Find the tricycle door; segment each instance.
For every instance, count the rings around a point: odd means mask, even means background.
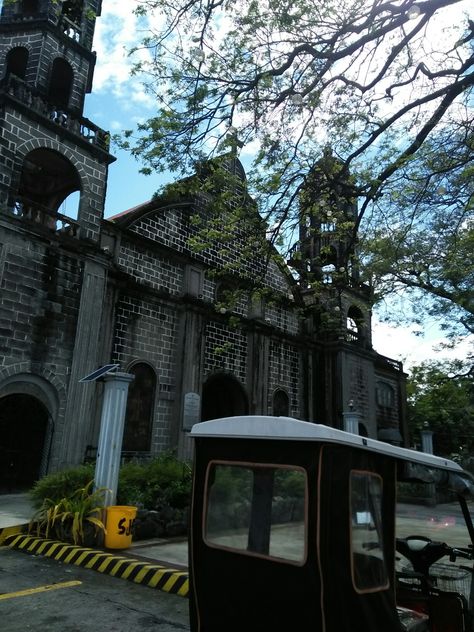
[[[191,630],[202,632],[233,632],[271,630],[275,632],[294,630],[321,631],[320,584],[315,556],[315,537],[310,545],[307,533],[314,532],[316,522],[308,503],[309,496],[315,497],[317,482],[317,466],[302,463],[301,455],[287,453],[284,459],[267,447],[267,454],[263,457],[248,448],[240,453],[246,455],[246,459],[235,457],[240,452],[233,441],[232,456],[221,452],[218,458],[206,458],[196,449],[190,549],[190,608]]]
[[[401,629],[396,609],[394,586],[394,537],[396,464],[390,458],[348,447],[325,445],[322,450],[320,462],[318,547],[321,570],[323,601],[323,614],[327,632],[389,632]]]

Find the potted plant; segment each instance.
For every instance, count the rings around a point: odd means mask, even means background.
[[[71,494],[57,501],[47,498],[43,501],[43,505],[33,517],[30,523],[30,531],[36,530],[37,535],[43,535],[47,538],[53,536],[65,541],[72,542],[77,545],[93,545],[97,543],[97,535],[106,533],[106,529],[101,517],[104,510],[104,489],[92,490],[93,480]]]

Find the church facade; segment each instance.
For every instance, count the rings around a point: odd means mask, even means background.
[[[192,248],[196,215],[206,221],[213,196],[205,192],[158,198],[104,220],[103,214],[108,167],[113,161],[107,132],[83,117],[84,98],[91,89],[95,60],[92,45],[95,20],[100,17],[101,0],[80,1],[25,0],[3,5],[0,21],[0,464],[2,478],[17,486],[28,485],[42,475],[94,457],[99,431],[103,386],[100,382],[82,383],[80,379],[100,366],[111,363],[132,374],[127,407],[123,451],[126,456],[142,458],[171,449],[186,459],[192,455],[187,433],[196,421],[239,414],[287,415],[343,428],[346,414],[355,412],[361,434],[406,443],[405,376],[400,363],[377,354],[371,346],[371,290],[359,282],[355,248],[334,235],[334,216],[355,212],[342,193],[322,215],[309,214],[301,225],[300,238],[288,263],[245,255],[245,233],[228,247]],[[245,200],[250,214],[257,212],[246,190],[243,167],[232,154],[225,163],[239,183],[234,194]],[[64,200],[78,199],[75,217],[63,212]],[[316,177],[311,195],[316,195],[321,182]]]

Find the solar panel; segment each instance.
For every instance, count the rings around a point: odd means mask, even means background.
[[[96,381],[100,378],[109,373],[119,368],[119,364],[108,364],[104,366],[97,369],[91,373],[84,377],[79,380],[80,383],[85,382],[89,382]]]

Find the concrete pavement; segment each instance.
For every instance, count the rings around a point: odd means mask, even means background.
[[[188,562],[188,547],[186,538],[172,539],[157,539],[133,542],[130,548],[124,550],[94,549],[80,547],[51,540],[47,541],[27,535],[27,526],[34,513],[34,509],[26,494],[0,495],[0,545],[35,555],[43,555],[62,562],[90,568],[103,573],[126,579],[183,596],[187,596],[188,588],[187,566]]]
[[[49,559],[43,555],[33,556],[23,554],[3,545],[0,549],[0,629],[4,632],[124,632],[139,631],[184,632],[189,630],[188,601],[174,594],[149,590],[132,582],[119,581],[112,577],[93,572],[87,569]]]

